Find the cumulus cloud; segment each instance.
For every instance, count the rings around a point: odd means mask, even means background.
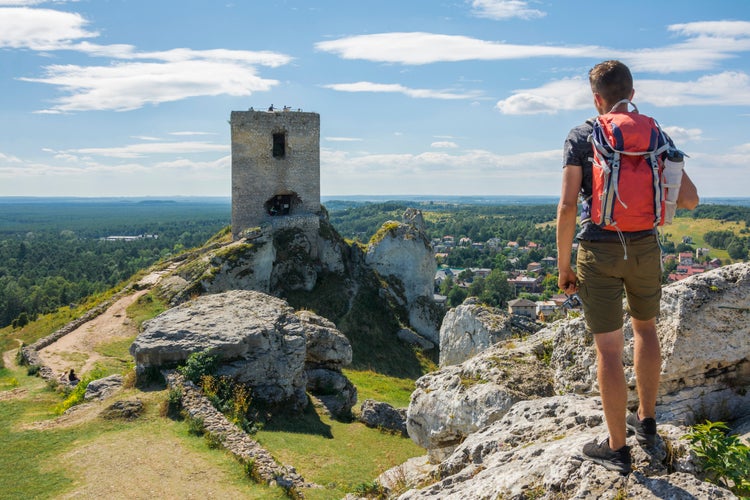
[[[702,140],[702,130],[697,128],[685,129],[687,128],[676,126],[666,126],[662,128],[675,142],[679,146],[684,143],[691,142],[697,142]]]
[[[647,102],[658,107],[664,107],[688,105],[750,105],[750,75],[740,72],[724,72],[702,76],[695,80],[682,82],[669,80],[636,79],[635,85],[636,89],[635,102]],[[581,77],[554,81],[537,88],[517,90],[509,97],[498,102],[495,106],[504,114],[553,114],[562,110],[584,109],[592,107],[592,98],[588,82]]]
[[[156,104],[184,99],[189,97],[221,95],[246,96],[258,91],[267,91],[279,82],[257,76],[255,67],[204,60],[192,60],[166,63],[123,63],[106,66],[53,65],[45,67],[46,75],[36,78],[20,78],[25,81],[50,84],[61,87],[68,95],[58,98],[48,112],[58,112],[104,110],[124,111],[137,109],[147,104]]]
[[[80,14],[46,9],[36,9],[24,7],[10,7],[8,8],[0,8],[0,47],[15,48],[27,48],[39,51],[57,50],[69,47],[73,40],[98,36],[98,32],[86,30],[88,22]],[[29,2],[17,5],[31,5]]]
[[[502,20],[514,18],[529,19],[538,18],[547,15],[542,11],[528,7],[529,2],[520,0],[469,0],[472,7],[472,12],[479,17],[489,18],[496,20]]]
[[[0,152],[0,163],[18,163],[22,161],[17,157],[11,155],[7,155]]]
[[[436,141],[431,144],[431,147],[436,148],[457,148],[459,147],[457,143],[450,141]]]
[[[130,44],[100,45],[87,40],[99,36],[98,32],[88,29],[88,21],[76,13],[27,7],[40,2],[28,1],[11,2],[0,0],[0,4],[23,6],[0,8],[0,48],[28,49],[45,52],[64,50],[81,52],[93,57],[114,59],[112,64],[96,66],[68,65],[52,65],[44,67],[42,76],[18,78],[21,80],[58,86],[66,95],[57,99],[52,107],[37,111],[41,113],[58,113],[75,111],[108,110],[124,111],[137,109],[146,105],[180,100],[192,97],[222,95],[245,96],[272,88],[278,81],[260,77],[257,73],[257,66],[276,67],[287,64],[292,60],[290,56],[276,52],[220,49],[200,50],[177,48],[161,51],[142,52]]]

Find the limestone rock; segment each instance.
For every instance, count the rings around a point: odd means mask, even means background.
[[[655,474],[648,472],[649,457],[638,446],[633,436],[627,439],[633,448],[635,472],[626,477],[580,458],[582,444],[595,439],[603,439],[606,435],[599,402],[596,398],[568,395],[518,402],[499,420],[470,435],[437,469],[437,481],[425,475],[408,477],[412,488],[399,496],[401,500],[431,498],[447,499],[546,498],[627,498],[661,499],[666,498],[736,498],[731,492],[700,480],[688,473],[680,472],[666,475],[665,470]],[[431,485],[414,487],[426,483]]]
[[[284,404],[293,409],[303,409],[307,403],[304,365],[306,352],[305,325],[283,300],[253,291],[232,291],[219,294],[201,296],[195,300],[168,310],[144,324],[144,330],[137,338],[129,350],[135,358],[137,373],[143,373],[150,367],[172,366],[185,361],[190,354],[208,350],[219,358],[221,366],[219,374],[230,376],[253,388],[253,396],[269,404]]]
[[[419,445],[427,449],[432,461],[438,461],[449,453],[469,435],[498,420],[517,402],[536,397],[553,395],[553,371],[543,361],[539,346],[551,341],[551,334],[546,337],[537,337],[523,342],[519,341],[509,348],[497,344],[461,364],[444,367],[438,371],[425,375],[416,381],[416,389],[412,394],[407,413],[407,427],[409,436]]]
[[[420,226],[421,212],[412,210],[404,222],[389,221],[385,223],[371,240],[365,256],[365,262],[389,282],[392,295],[408,312],[411,325],[419,334],[436,343],[438,339],[437,311],[432,311],[434,279],[436,263],[429,240],[424,231],[423,220]]]
[[[101,400],[105,399],[121,388],[123,384],[123,376],[116,374],[104,378],[92,381],[87,385],[83,400]]]
[[[741,390],[750,384],[750,262],[727,266],[691,277],[663,288],[661,311],[657,324],[662,353],[662,370],[657,412],[660,421],[690,424],[699,419],[724,420],[737,418],[750,413],[750,392]],[[597,394],[595,356],[592,336],[586,332],[583,319],[559,322],[552,327],[556,334],[552,363],[555,370],[556,391]],[[628,319],[624,328],[626,344],[624,358],[629,389],[629,404],[634,405],[637,399],[633,369],[633,341],[632,328]]]
[[[352,349],[350,341],[339,331],[333,323],[322,317],[308,311],[301,311],[296,314],[304,326],[306,337],[306,362],[308,366],[329,368],[327,369],[338,370],[352,362]]]
[[[467,299],[463,304],[448,311],[443,320],[440,330],[440,350],[439,363],[441,367],[460,363],[472,357],[501,340],[511,337],[513,333],[510,315],[496,308],[489,307],[478,303],[474,300]]]
[[[318,398],[333,417],[341,419],[348,419],[351,415],[351,410],[357,401],[357,389],[346,376],[339,371],[317,368],[317,369],[307,369],[307,390]]]
[[[378,428],[399,432],[403,435],[407,435],[406,420],[406,408],[401,408],[397,409],[387,403],[375,401],[376,400],[368,399],[361,404],[361,412],[358,419],[369,427]]]
[[[401,341],[407,344],[415,346],[423,350],[429,350],[435,348],[435,344],[418,334],[412,330],[407,328],[403,328],[397,332],[397,338]]]

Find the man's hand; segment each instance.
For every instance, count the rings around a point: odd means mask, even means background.
[[[572,269],[573,268],[567,267],[569,268],[563,268],[559,270],[558,285],[559,287],[565,294],[570,295],[578,292],[578,282],[576,274]]]

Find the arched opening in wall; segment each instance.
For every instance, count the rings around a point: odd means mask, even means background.
[[[295,192],[287,192],[285,193],[276,194],[266,201],[264,205],[267,214],[271,216],[282,216],[294,214],[302,204],[302,201]]]

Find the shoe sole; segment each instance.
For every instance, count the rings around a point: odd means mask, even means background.
[[[637,442],[642,446],[653,447],[656,443],[656,434],[652,435],[645,435],[637,432],[636,428],[630,424],[626,424],[626,428],[628,433],[628,436],[635,435]]]
[[[579,455],[583,460],[587,460],[602,466],[611,471],[619,472],[624,475],[626,475],[630,473],[632,469],[632,465],[619,465],[607,460],[591,457],[584,454]]]

